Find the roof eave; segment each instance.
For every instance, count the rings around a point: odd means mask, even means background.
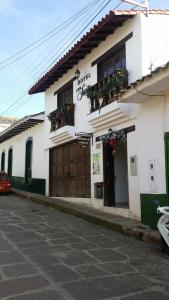
[[[40,117],[40,115],[36,117],[36,115],[34,116],[29,116],[25,117],[19,121],[9,127],[5,130],[1,132],[0,137],[0,143],[1,143],[23,132],[28,129],[37,125],[44,122],[44,115]]]
[[[169,89],[168,85],[169,79],[169,65],[168,63],[163,67],[159,68],[153,71],[152,73],[145,76],[140,80],[138,80],[134,83],[129,86],[119,98],[118,102],[121,103],[140,103],[144,102],[148,99],[154,97],[164,97],[164,95],[169,93]]]
[[[40,79],[28,92],[30,95],[46,91],[49,87],[69,70],[80,60],[84,58],[93,48],[97,47],[100,42],[104,40],[108,35],[113,33],[117,28],[121,27],[126,20],[133,18],[136,13],[129,13],[127,10],[126,13],[119,13],[115,11],[109,11],[111,12],[107,15],[96,25],[79,40],[57,63],[42,77]],[[67,64],[72,60],[74,61],[69,66]],[[112,32],[110,32],[109,26],[112,26]],[[95,42],[94,44],[90,45],[91,42]],[[67,67],[64,68],[64,65],[67,65]],[[90,49],[85,48],[89,47]]]

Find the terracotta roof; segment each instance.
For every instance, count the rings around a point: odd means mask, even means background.
[[[23,118],[19,120],[13,124],[5,130],[0,133],[0,143],[1,143],[13,137],[14,136],[19,134],[26,130],[27,130],[32,127],[39,124],[44,122],[44,112],[39,112],[41,113],[33,114],[35,115],[26,116]]]
[[[135,15],[140,13],[147,14],[148,11],[148,15],[149,14],[153,14],[157,15],[158,14],[165,15],[169,15],[169,11],[168,9],[164,10],[160,9],[150,9],[147,11],[148,10],[118,10],[114,11],[116,15],[121,15],[126,14]]]
[[[29,94],[33,94],[43,92],[48,88],[64,74],[75,65],[89,53],[90,53],[92,49],[98,46],[101,41],[105,40],[106,36],[113,33],[118,27],[122,26],[125,21],[134,16],[141,13],[146,14],[147,12],[146,10],[115,10],[111,11],[95,25],[69,50],[50,70],[36,82],[34,86],[29,90]],[[169,15],[169,10],[159,10],[161,9],[156,10],[148,10],[149,14],[156,14]]]
[[[105,40],[106,36],[113,33],[118,27],[122,26],[125,21],[140,13],[146,14],[147,12],[146,10],[115,10],[111,11],[95,25],[69,50],[55,65],[32,86],[28,93],[33,94],[43,92],[48,88],[64,74],[75,65],[89,53],[90,53],[92,49],[98,46],[101,41]],[[149,14],[154,14],[169,15],[169,10],[151,9],[153,10],[147,10]]]
[[[61,58],[45,75],[41,77],[33,87],[29,90],[29,94],[40,93],[38,92],[43,92],[52,84],[56,81],[64,74],[75,65],[77,64],[80,59],[84,58],[86,54],[87,54],[102,41],[106,38],[107,35],[113,33],[115,29],[122,25],[126,20],[133,17],[138,11],[123,11],[117,10],[115,11],[111,11],[95,25],[89,31]]]
[[[10,125],[14,123],[19,120],[19,118],[10,116],[0,116],[0,124],[9,124]]]

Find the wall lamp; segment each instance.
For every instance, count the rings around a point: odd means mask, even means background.
[[[79,71],[78,66],[75,72],[75,76],[77,80],[80,76],[80,69]]]

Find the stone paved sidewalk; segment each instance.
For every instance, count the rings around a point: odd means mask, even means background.
[[[12,196],[0,196],[0,300],[8,300],[117,300],[121,299],[130,300],[162,300],[164,299],[169,300],[169,259],[167,255],[161,253],[158,245],[149,244],[107,229],[95,224],[93,224],[69,214],[64,213],[42,205],[28,201],[23,198],[10,195]]]
[[[119,216],[110,214],[90,206],[87,206],[83,204],[78,204],[74,202],[69,202],[65,200],[56,198],[52,198],[44,196],[15,189],[12,190],[16,195],[21,196],[32,201],[46,205],[57,209],[58,210],[77,216],[89,221],[103,226],[110,229],[123,233],[123,234],[132,236],[140,240],[153,243],[160,245],[160,236],[159,232],[150,228],[150,227],[132,219]]]

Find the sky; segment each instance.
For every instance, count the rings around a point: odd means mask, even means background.
[[[108,0],[95,0],[76,0],[72,1],[68,0],[0,0],[0,92],[0,115],[4,115],[20,117],[40,112],[44,110],[44,92],[33,96],[28,96],[28,91],[31,86],[61,57],[71,43],[85,26],[86,26],[108,1]],[[90,27],[112,9],[119,5],[118,9],[130,9],[134,6],[127,4],[120,4],[121,0],[112,0],[93,21],[89,27]],[[150,0],[149,3],[150,8],[154,8],[169,9],[169,0]],[[64,28],[60,26],[60,31],[55,29],[83,9],[86,6],[85,12],[73,18],[70,24],[66,23]],[[41,39],[38,43],[33,43],[39,39]],[[15,56],[19,51],[20,53]]]

